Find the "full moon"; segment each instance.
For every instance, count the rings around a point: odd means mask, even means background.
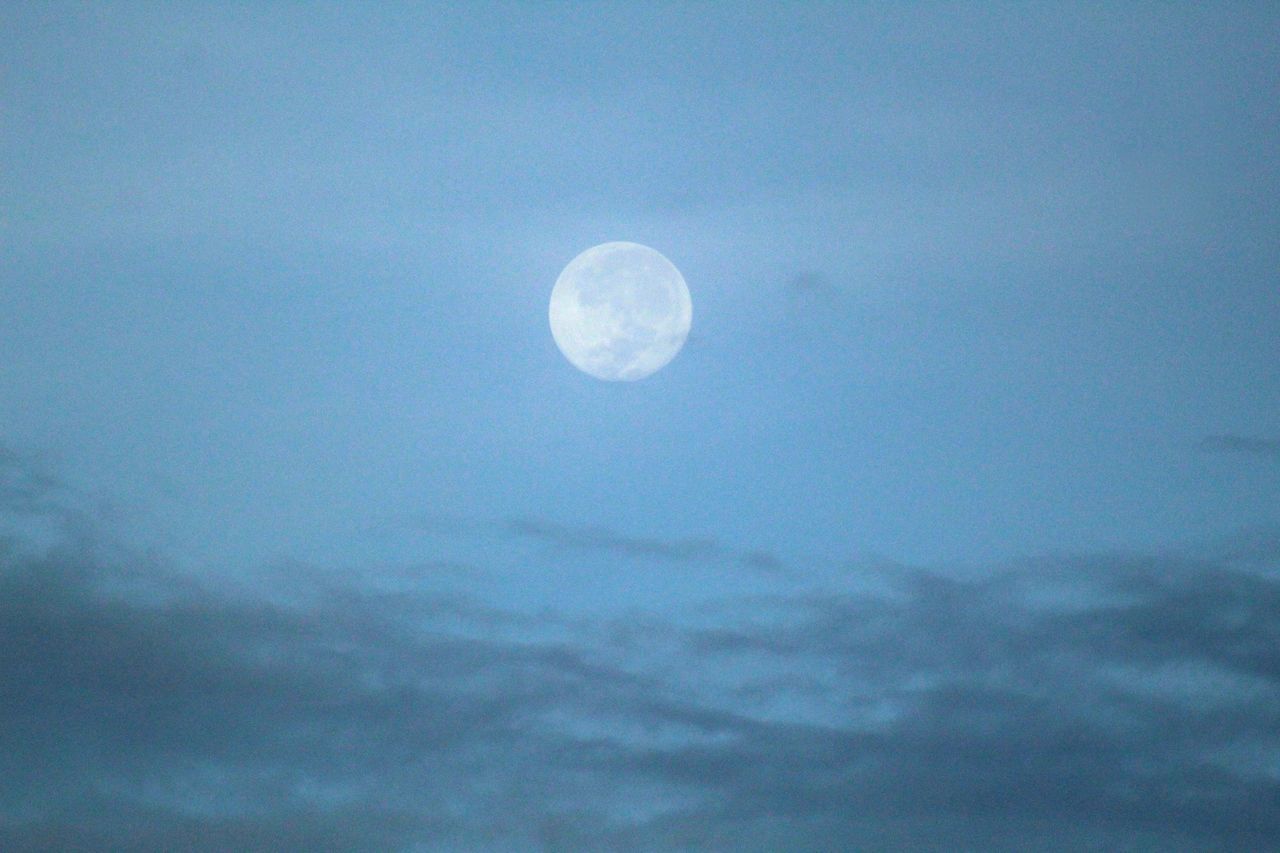
[[[551,331],[560,350],[575,367],[601,380],[620,381],[636,380],[649,376],[669,363],[684,345],[691,326],[692,308],[689,290],[681,273],[666,257],[650,247],[628,242],[609,242],[587,249],[572,260],[560,274],[552,290],[549,312]]]

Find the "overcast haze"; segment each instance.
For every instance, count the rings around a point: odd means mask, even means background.
[[[1280,847],[1280,13],[1274,5],[606,4],[156,5],[10,3],[0,11],[0,841],[2,849],[553,850],[1260,850]],[[605,383],[574,370],[551,340],[546,307],[557,274],[581,250],[614,239],[651,245],[679,267],[693,295],[693,333],[670,365],[638,383]]]

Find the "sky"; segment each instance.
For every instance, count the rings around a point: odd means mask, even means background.
[[[1280,11],[1272,4],[474,3],[5,4],[0,10],[0,846],[7,850],[1203,850],[1280,848],[1280,105]],[[693,298],[693,333],[674,362],[639,382],[602,382],[572,368],[550,337],[547,302],[559,271],[584,248],[615,239],[653,246],[680,268]]]

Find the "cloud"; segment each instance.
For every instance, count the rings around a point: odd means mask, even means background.
[[[819,273],[812,271],[804,271],[791,278],[788,284],[788,292],[795,305],[810,303],[817,306],[829,307],[839,300],[840,292],[828,278]]]
[[[1271,564],[1280,569],[1280,527],[1266,526],[1255,526],[1240,531],[1216,544],[1218,552],[1231,561],[1254,566],[1264,567]]]
[[[763,572],[780,573],[785,570],[782,560],[769,552],[758,550],[741,550],[727,547],[711,538],[689,538],[677,539],[628,536],[603,527],[567,526],[539,519],[525,517],[508,520],[504,526],[507,533],[543,542],[556,547],[577,550],[607,552],[638,558],[671,561],[710,562],[728,562]]]
[[[1203,559],[1089,557],[1028,562],[967,582],[917,570],[878,570],[877,593],[814,592],[732,601],[695,624],[667,622],[661,613],[598,621],[504,611],[478,599],[425,593],[367,572],[357,586],[298,569],[257,592],[190,581],[162,565],[80,537],[47,548],[0,551],[0,847],[6,849],[613,850],[1038,849],[1265,849],[1280,839],[1280,583],[1220,555]],[[530,525],[517,533],[572,547],[631,549],[638,559],[705,559],[709,548]]]
[[[673,560],[703,560],[718,557],[720,548],[710,539],[663,539],[625,536],[602,527],[570,527],[532,518],[516,518],[507,522],[506,529],[511,533],[545,542],[559,547],[585,550],[612,551],[634,556]]]
[[[560,550],[609,554],[625,558],[663,563],[697,563],[709,565],[733,565],[764,574],[785,577],[791,573],[781,557],[767,550],[735,548],[710,537],[653,537],[629,535],[603,526],[567,525],[546,519],[526,516],[495,521],[427,513],[386,520],[369,527],[370,532],[410,530],[443,536],[476,537],[495,535],[536,542]]]
[[[1228,434],[1205,436],[1199,443],[1199,448],[1205,452],[1232,453],[1264,458],[1280,459],[1280,440]]]
[[[39,469],[33,460],[6,446],[0,444],[0,511],[11,516],[39,516],[66,513],[67,506],[57,499],[64,487],[57,479]]]

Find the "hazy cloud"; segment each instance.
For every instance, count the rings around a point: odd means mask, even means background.
[[[60,514],[68,511],[65,504],[54,499],[63,490],[63,486],[58,480],[39,468],[31,458],[0,444],[0,511],[12,515],[39,515]]]
[[[1271,565],[1275,568],[1280,568],[1280,528],[1265,526],[1257,526],[1242,530],[1216,544],[1216,552],[1228,559],[1248,565],[1263,566]]]
[[[359,585],[315,584],[300,570],[269,595],[194,584],[158,565],[80,540],[35,553],[11,551],[0,556],[0,845],[7,849],[733,849],[1263,849],[1280,837],[1280,582],[1228,560],[1081,558],[1022,565],[970,582],[902,569],[879,573],[878,593],[809,593],[735,602],[692,626],[641,615],[610,623],[503,612],[471,597],[429,595],[366,576]],[[695,540],[683,547],[526,523],[513,531],[570,546],[625,550],[653,559],[702,559],[716,548]]]
[[[541,543],[555,549],[617,555],[625,558],[663,562],[734,565],[767,574],[784,575],[789,571],[781,557],[767,550],[733,548],[712,537],[657,537],[630,535],[602,526],[568,525],[541,518],[526,516],[493,521],[436,514],[422,514],[387,521],[370,527],[371,531],[408,529],[436,535],[473,538],[495,535]]]
[[[1211,452],[1244,454],[1258,457],[1280,459],[1280,440],[1230,434],[1208,435],[1198,443],[1201,450]]]
[[[578,550],[608,552],[639,558],[678,561],[722,562],[736,563],[744,567],[766,572],[780,572],[785,569],[782,560],[773,554],[758,550],[741,550],[730,548],[710,538],[667,539],[663,538],[628,536],[603,527],[568,526],[533,518],[512,518],[505,523],[506,531],[515,535],[540,541],[557,547]]]

